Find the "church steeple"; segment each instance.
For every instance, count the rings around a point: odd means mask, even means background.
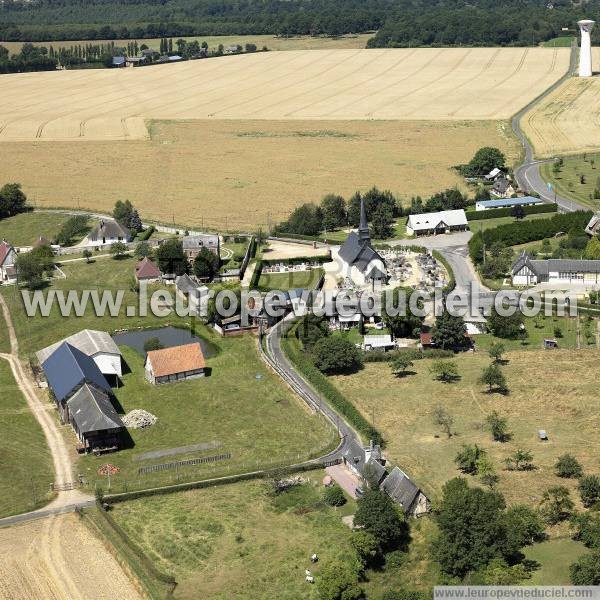
[[[361,198],[360,211],[360,221],[358,231],[359,240],[361,244],[368,243],[366,244],[370,245],[370,236],[368,224],[366,215],[366,211],[363,198]]]

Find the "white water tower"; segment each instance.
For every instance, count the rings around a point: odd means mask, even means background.
[[[581,37],[579,67],[579,77],[592,77],[592,62],[591,39],[591,32],[595,23],[593,20],[582,20],[578,22],[581,34]]]

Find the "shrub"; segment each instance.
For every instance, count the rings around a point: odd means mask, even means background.
[[[346,498],[340,486],[334,484],[334,486],[326,488],[323,494],[323,499],[329,506],[333,506],[337,507],[342,506],[346,503]]]
[[[594,505],[600,498],[600,478],[596,475],[588,475],[590,476],[585,476],[580,479],[578,487],[583,505],[588,508]]]
[[[580,478],[583,474],[583,470],[579,462],[571,454],[565,454],[560,456],[555,465],[555,472],[557,476],[565,478]]]
[[[353,343],[340,336],[330,336],[319,339],[315,344],[313,350],[313,356],[315,364],[319,370],[325,373],[344,373],[356,371],[362,366],[362,359],[359,351]]]

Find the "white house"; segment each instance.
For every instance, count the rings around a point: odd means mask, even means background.
[[[132,238],[131,231],[116,221],[112,220],[101,220],[91,232],[88,236],[88,240],[91,245],[110,245],[117,242],[130,242]]]
[[[476,211],[479,211],[502,208],[511,208],[517,206],[531,206],[541,204],[544,202],[539,198],[528,196],[515,198],[503,198],[488,200],[481,200],[476,202],[475,207]]]
[[[395,348],[395,343],[392,339],[391,335],[387,334],[381,335],[365,335],[363,339],[362,349],[366,351],[377,350],[381,350],[386,351]]]
[[[600,260],[587,260],[557,259],[539,260],[533,259],[524,251],[512,266],[512,285],[534,285],[540,283],[553,283],[569,287],[597,287],[600,283]]]
[[[505,176],[502,170],[498,168],[493,168],[488,174],[483,177],[487,181],[495,181],[497,178]]]
[[[16,264],[16,253],[12,245],[11,245],[4,239],[0,244],[0,283],[15,283],[17,279]]]
[[[122,376],[122,371],[121,354],[115,342],[107,332],[85,329],[75,334],[45,348],[37,352],[36,355],[40,364],[44,363],[48,357],[52,355],[57,348],[66,342],[93,359],[102,374],[105,375]]]
[[[466,215],[463,209],[436,212],[410,215],[407,222],[406,229],[408,235],[433,235],[446,233],[450,233],[454,231],[463,231],[468,229],[468,223]]]

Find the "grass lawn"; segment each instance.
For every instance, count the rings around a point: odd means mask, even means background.
[[[561,36],[548,40],[542,43],[542,46],[547,47],[571,47],[574,37],[572,36]]]
[[[488,394],[477,380],[490,359],[485,352],[460,354],[455,359],[462,379],[455,384],[446,384],[432,380],[429,370],[432,360],[415,361],[412,374],[396,379],[387,363],[369,363],[356,375],[332,377],[331,381],[354,403],[368,420],[375,410],[375,425],[385,436],[389,458],[403,468],[434,499],[438,499],[443,482],[459,474],[453,461],[461,445],[476,443],[488,452],[500,477],[499,489],[510,503],[523,502],[536,506],[545,488],[554,485],[566,485],[571,489],[573,498],[577,503],[576,481],[558,479],[553,472],[553,466],[559,455],[569,452],[579,459],[587,472],[597,472],[597,457],[600,450],[600,441],[595,433],[600,423],[596,376],[597,352],[592,350],[560,350],[551,351],[533,350],[527,352],[513,351],[507,354],[508,364],[503,368],[510,391],[509,395]],[[485,417],[494,410],[506,417],[513,436],[506,444],[494,442],[485,427]],[[504,471],[503,460],[520,447],[532,451],[536,470],[525,472]],[[433,411],[441,403],[453,417],[455,435],[449,439],[433,422]],[[549,442],[538,442],[537,432],[541,427],[548,432]]]
[[[272,375],[258,357],[255,337],[222,338],[210,339],[220,346],[220,354],[206,361],[212,372],[209,377],[155,386],[144,379],[144,358],[129,347],[121,347],[124,358],[131,371],[123,376],[123,386],[113,391],[124,412],[137,408],[145,409],[159,418],[157,424],[145,430],[129,430],[134,446],[100,459],[91,455],[81,457],[78,471],[85,474],[92,488],[97,479],[106,490],[107,482],[96,475],[100,464],[110,462],[122,470],[112,478],[112,491],[121,491],[169,484],[253,470],[281,462],[290,463],[321,454],[323,449],[334,442],[334,432],[321,417],[309,414],[296,398],[292,396],[276,376]],[[231,459],[219,462],[189,466],[138,476],[139,467],[231,452]],[[218,440],[221,445],[216,449],[135,461],[140,454],[153,450],[175,448]]]
[[[600,190],[600,153],[593,154],[586,154],[586,161],[582,155],[568,156],[563,157],[564,163],[562,170],[557,176],[553,172],[553,163],[546,163],[541,165],[540,173],[545,180],[552,183],[558,194],[577,201],[596,210],[600,207],[600,199],[593,199],[594,189]],[[584,176],[585,183],[581,184],[581,175]]]
[[[310,289],[315,287],[324,272],[322,268],[315,268],[308,271],[292,271],[284,273],[262,273],[257,286],[262,289],[268,289],[284,291],[297,288]]]
[[[257,481],[220,486],[213,488],[142,499],[115,505],[111,514],[159,569],[174,575],[178,583],[174,596],[182,600],[196,598],[200,589],[207,600],[229,599],[278,600],[318,599],[317,588],[306,583],[304,569],[309,568],[317,579],[322,568],[332,560],[346,558],[350,551],[349,539],[350,531],[341,521],[340,512],[321,503],[318,483],[323,472],[314,472],[312,483],[291,490],[275,498],[268,496],[263,482]],[[320,561],[313,566],[309,558],[316,551]]]
[[[53,497],[48,488],[54,479],[53,466],[44,435],[36,419],[30,411],[22,394],[15,383],[8,362],[0,359],[0,386],[2,402],[0,404],[0,485],[0,517],[30,511],[47,503]]]
[[[502,225],[516,222],[515,218],[511,216],[504,217],[500,217],[470,221],[469,226],[470,230],[474,233],[478,231],[482,231]],[[550,218],[557,213],[544,213],[540,214],[526,215],[522,221],[544,218]]]
[[[230,250],[232,254],[229,260],[224,260],[220,270],[232,269],[240,267],[248,245],[247,243],[233,243],[226,242],[221,248],[221,255],[223,258],[224,250]],[[237,262],[234,257],[238,254],[243,258]]]
[[[581,542],[577,542],[571,539],[560,538],[562,539],[553,539],[526,547],[524,553],[527,559],[539,563],[539,569],[533,572],[531,579],[525,581],[526,585],[571,585],[569,570],[570,565],[588,551]]]
[[[31,212],[0,220],[0,239],[6,238],[9,242],[15,246],[29,246],[33,244],[40,235],[51,241],[55,238],[62,226],[71,216],[59,213]],[[74,239],[75,243],[79,241]]]

